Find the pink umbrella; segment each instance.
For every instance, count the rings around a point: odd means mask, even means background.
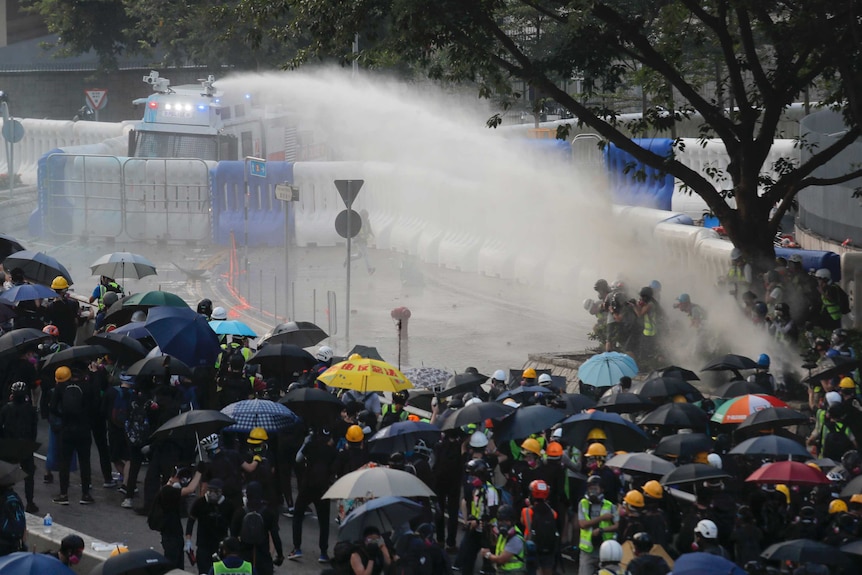
[[[762,466],[750,475],[745,481],[761,483],[774,484],[817,485],[831,483],[826,475],[819,470],[804,463],[793,461],[779,461]]]

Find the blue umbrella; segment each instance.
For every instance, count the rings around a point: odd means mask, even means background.
[[[69,284],[73,283],[71,276],[65,267],[54,258],[44,253],[31,250],[25,250],[16,252],[7,257],[3,262],[4,269],[8,272],[16,268],[22,269],[25,277],[35,282],[45,285],[50,285],[57,276],[63,276]]]
[[[405,452],[413,450],[418,440],[422,440],[428,445],[436,444],[441,438],[441,429],[437,426],[430,423],[418,421],[402,421],[390,425],[376,432],[369,440],[370,451],[376,453],[384,453]]]
[[[53,556],[40,553],[21,552],[17,552],[1,557],[0,558],[0,572],[4,575],[75,575],[73,571],[59,560]]]
[[[11,288],[4,292],[0,296],[0,301],[12,304],[22,301],[30,301],[39,299],[56,298],[57,294],[53,289],[39,284],[22,284]]]
[[[223,408],[220,412],[233,418],[237,422],[224,429],[228,432],[243,432],[247,433],[256,427],[262,427],[268,432],[276,432],[291,426],[300,421],[295,413],[284,405],[268,400],[256,399],[235,402]]]
[[[563,438],[569,445],[573,445],[579,448],[586,448],[587,436],[591,430],[598,428],[604,432],[614,450],[624,450],[632,452],[645,450],[648,446],[649,440],[644,431],[635,424],[622,418],[619,414],[595,411],[588,413],[580,413],[569,417],[558,424],[563,430]]]
[[[249,326],[242,322],[237,320],[214,320],[209,322],[209,325],[217,335],[232,335],[246,337],[257,337],[257,334]]]
[[[110,333],[128,336],[135,340],[143,339],[148,337],[152,337],[150,333],[146,327],[144,322],[132,322],[114,329]]]
[[[687,553],[680,556],[675,562],[671,575],[746,575],[746,571],[734,563],[722,557],[711,554],[700,552],[695,553]]]
[[[339,540],[346,541],[356,541],[361,539],[366,527],[375,526],[383,533],[394,531],[421,513],[423,509],[422,505],[404,497],[386,496],[371,500],[354,509],[345,517],[339,530]]]
[[[578,369],[578,378],[583,382],[596,387],[609,387],[618,383],[620,378],[624,376],[633,377],[639,372],[636,362],[630,356],[617,352],[606,352],[595,355],[584,362]]]
[[[217,336],[205,318],[190,308],[163,306],[156,306],[149,311],[145,326],[157,343],[163,353],[171,355],[179,359],[190,367],[205,366],[213,366],[221,350]]]

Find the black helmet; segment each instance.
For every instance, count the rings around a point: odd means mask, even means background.
[[[594,286],[594,290],[597,291],[609,291],[610,289],[608,282],[604,279],[600,279],[595,282]]]
[[[209,317],[212,315],[213,307],[212,300],[205,298],[200,301],[197,305],[197,313]]]
[[[644,299],[652,299],[654,295],[654,293],[653,288],[652,288],[648,286],[641,288],[641,289],[639,293],[640,297]]]
[[[768,309],[765,303],[761,301],[757,301],[754,306],[754,310],[757,315],[761,317],[765,317],[768,313]]]
[[[842,343],[847,339],[848,333],[846,329],[842,328],[838,328],[832,331],[831,338],[831,344],[836,345]]]
[[[849,450],[841,457],[841,465],[849,472],[856,474],[856,470],[862,465],[862,458],[857,450]]]
[[[588,487],[590,485],[601,485],[602,479],[600,475],[590,475],[587,479],[586,485],[587,483]]]
[[[497,511],[497,518],[498,520],[515,522],[516,518],[516,513],[514,508],[511,505],[505,504],[499,507]]]
[[[636,551],[641,553],[645,553],[649,552],[652,548],[653,544],[649,535],[647,532],[637,532],[632,538],[633,545]]]
[[[392,400],[393,404],[406,404],[408,399],[409,399],[409,395],[407,391],[401,391],[393,394]]]
[[[481,478],[487,478],[490,470],[487,462],[481,459],[472,459],[465,465],[465,472],[469,475],[475,476]]]
[[[776,304],[775,308],[776,312],[778,312],[784,315],[789,315],[790,311],[789,309],[789,305],[786,303],[782,302],[777,304]]]
[[[399,452],[395,452],[390,454],[388,460],[388,464],[390,467],[403,470],[405,465],[405,457],[403,453]]]

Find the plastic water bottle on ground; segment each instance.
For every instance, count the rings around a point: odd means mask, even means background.
[[[43,520],[43,529],[45,534],[50,534],[52,531],[53,520],[51,514],[47,513]]]

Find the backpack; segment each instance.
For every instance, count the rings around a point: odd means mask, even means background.
[[[79,382],[72,380],[64,387],[61,403],[61,412],[64,417],[71,417],[76,418],[84,412],[84,394]]]
[[[160,532],[163,528],[165,523],[165,514],[163,506],[160,502],[156,501],[151,506],[151,508],[147,517],[147,525],[151,530]]]
[[[116,393],[109,417],[112,424],[121,429],[125,429],[125,423],[129,418],[130,402],[130,395],[127,389],[120,386],[113,386]]]
[[[398,560],[395,570],[395,575],[434,575],[434,560],[429,545],[418,536],[411,535],[406,550],[405,555]]]
[[[131,447],[140,447],[145,444],[151,433],[151,428],[146,409],[146,405],[140,401],[132,401],[129,416],[124,425],[126,436]]]
[[[2,504],[2,514],[0,514],[0,534],[8,540],[19,541],[22,539],[26,530],[26,518],[25,511],[20,498],[11,488],[6,494]]]
[[[242,347],[228,344],[222,350],[221,357],[217,374],[217,379],[224,379],[227,375],[232,358],[238,356],[242,357],[244,363],[245,361],[245,357],[242,353]]]
[[[551,555],[555,553],[558,539],[557,524],[553,511],[546,503],[538,503],[533,508],[532,518],[530,524],[530,539],[535,545],[537,554],[542,555]]]
[[[823,452],[820,456],[840,460],[846,452],[854,448],[853,444],[846,432],[846,425],[833,422],[824,422],[824,426],[827,433],[823,443]]]
[[[268,543],[268,536],[262,516],[257,510],[247,510],[242,519],[240,533],[240,541],[246,544],[257,545],[262,545]]]

